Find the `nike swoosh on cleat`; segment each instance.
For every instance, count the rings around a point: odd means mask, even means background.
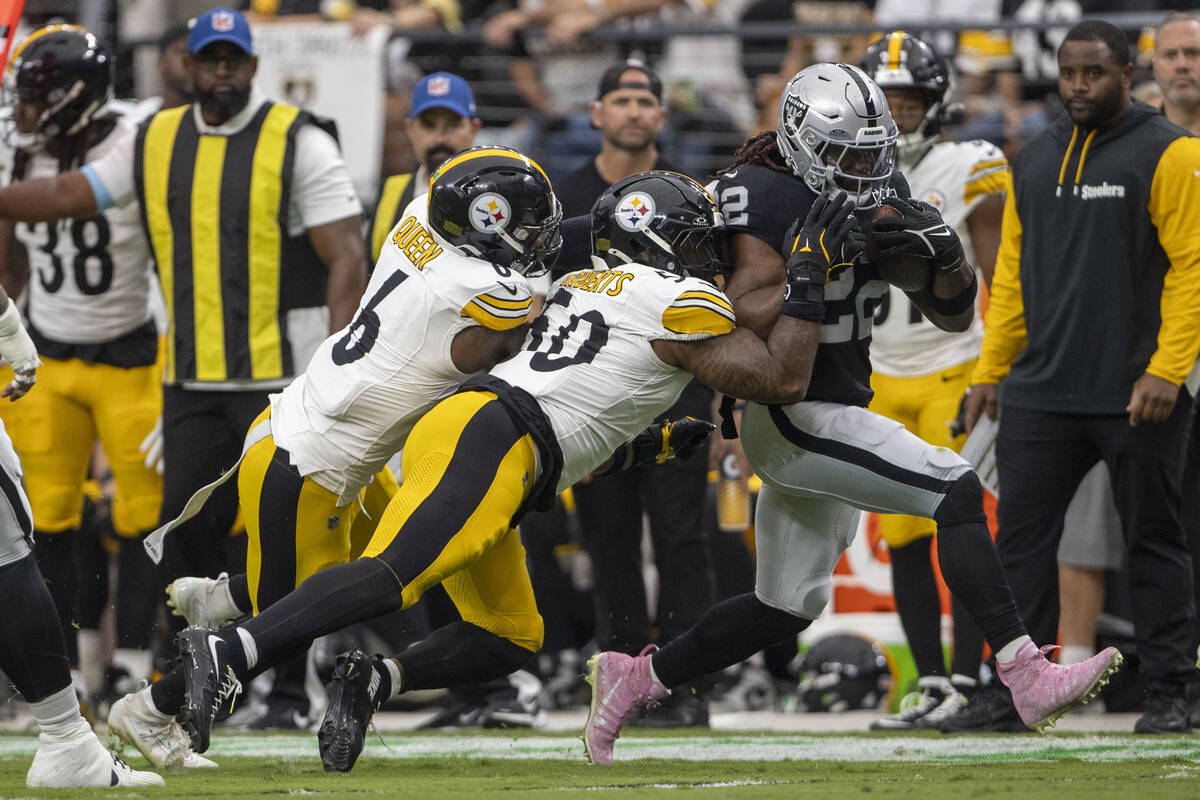
[[[111,774],[110,786],[117,786],[119,783],[119,777],[116,771],[112,769]]]
[[[210,634],[207,640],[210,652],[212,654],[214,661],[214,667],[219,663],[220,659],[216,649],[216,645],[223,642],[220,637]]]
[[[624,680],[624,676],[622,676],[612,687],[602,700],[602,706],[606,707],[610,699],[617,690]]]

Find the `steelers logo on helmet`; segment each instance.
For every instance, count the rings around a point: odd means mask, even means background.
[[[509,203],[503,196],[495,193],[488,192],[479,195],[472,201],[470,209],[470,222],[477,231],[484,233],[494,233],[504,230],[508,225],[512,215]]]
[[[647,193],[636,191],[627,194],[620,198],[614,216],[619,227],[630,232],[635,232],[646,227],[655,215],[655,206],[654,199]]]

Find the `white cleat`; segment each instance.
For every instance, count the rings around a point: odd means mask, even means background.
[[[129,694],[115,702],[110,711],[108,720],[109,730],[114,733],[124,742],[134,747],[156,766],[165,769],[190,768],[216,768],[216,763],[192,751],[189,739],[175,719],[159,713],[150,708],[140,691]]]
[[[31,788],[90,788],[164,786],[164,779],[156,773],[134,770],[106,749],[90,729],[83,727],[81,735],[64,740],[40,734],[39,747],[27,774],[27,786]]]
[[[226,623],[240,617],[244,613],[234,605],[228,589],[229,578],[227,573],[221,573],[216,579],[200,577],[186,577],[178,578],[167,587],[167,605],[172,609],[172,613],[187,620],[188,624],[216,630]]]

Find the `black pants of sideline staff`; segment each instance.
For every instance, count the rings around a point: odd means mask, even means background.
[[[268,390],[210,391],[163,386],[163,431],[164,485],[160,524],[176,518],[196,490],[218,478],[237,461],[250,425],[268,404]],[[214,577],[222,571],[243,572],[244,563],[229,565],[224,562],[223,545],[236,519],[238,507],[237,480],[234,476],[216,491],[198,515],[168,534],[164,541],[163,582],[164,587],[177,578],[188,575]]]
[[[714,601],[714,581],[711,546],[703,520],[707,482],[707,449],[703,449],[688,460],[643,467],[577,484],[574,491],[579,521],[593,565],[594,583],[593,596],[596,615],[595,638],[600,649],[636,654],[649,642],[665,643],[688,629]],[[658,608],[653,620],[648,616],[641,552],[644,511],[648,516],[659,581]],[[711,412],[711,391],[693,381],[662,419],[687,415],[707,420]]]
[[[1107,463],[1125,538],[1134,622],[1142,674],[1153,682],[1182,684],[1194,673],[1194,653],[1189,653],[1195,615],[1192,593],[1192,568],[1180,516],[1180,476],[1191,406],[1188,394],[1182,391],[1169,419],[1131,427],[1127,416],[1085,416],[1057,414],[1003,405],[996,448],[1000,493],[996,544],[1018,607],[1035,643],[1055,642],[1059,613],[1056,553],[1062,530],[1064,512],[1083,475],[1101,458]]]

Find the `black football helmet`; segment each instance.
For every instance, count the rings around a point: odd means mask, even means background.
[[[17,46],[4,77],[5,105],[32,104],[40,108],[34,132],[19,132],[14,117],[9,126],[9,141],[12,146],[28,149],[39,149],[46,141],[62,136],[70,136],[80,132],[99,114],[111,98],[113,84],[112,59],[107,50],[90,31],[77,25],[55,24],[35,30]]]
[[[899,155],[907,162],[914,160],[936,140],[954,110],[950,103],[954,88],[953,74],[947,62],[935,48],[916,36],[902,31],[894,31],[868,46],[859,65],[881,88],[914,88],[920,91],[926,101],[926,114],[920,126],[913,133],[901,135],[899,139]]]
[[[876,708],[887,699],[892,683],[890,664],[883,646],[855,634],[840,633],[828,635],[814,642],[800,663],[800,679],[797,691],[805,710],[812,712],[839,712],[848,710]]]
[[[543,274],[552,266],[561,248],[561,208],[543,168],[514,149],[496,146],[477,146],[461,152],[443,162],[433,174],[428,195],[428,217],[430,226],[439,237],[468,254],[532,277]]]
[[[604,191],[594,204],[591,213],[591,234],[593,253],[600,269],[635,262],[680,274],[712,280],[715,276],[728,273],[730,266],[727,231],[714,199],[702,185],[684,175],[666,171],[648,171],[631,176],[614,184]]]

